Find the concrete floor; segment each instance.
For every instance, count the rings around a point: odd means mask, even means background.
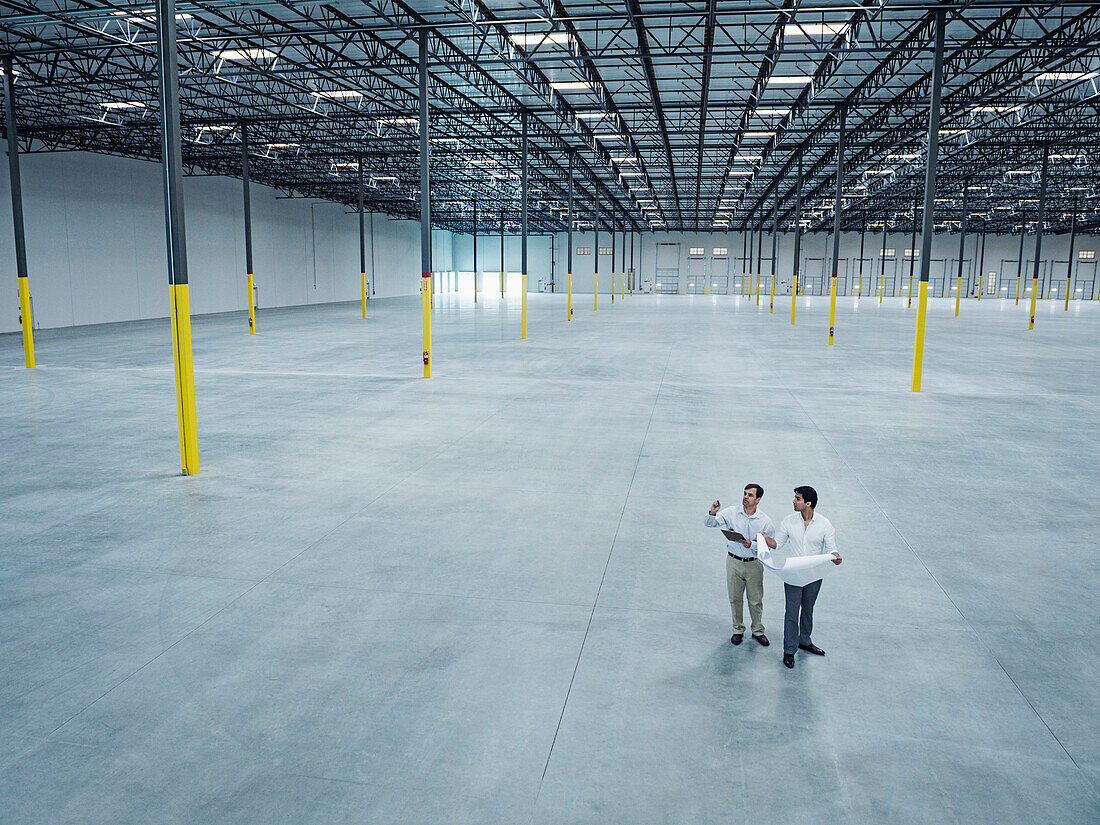
[[[923,393],[909,392],[914,315],[901,301],[840,300],[836,347],[826,348],[827,300],[800,299],[798,326],[789,326],[789,299],[778,299],[775,315],[732,297],[635,297],[591,313],[591,296],[578,296],[575,322],[565,324],[563,296],[531,296],[529,341],[518,341],[518,299],[439,297],[435,314],[436,378],[420,379],[418,301],[376,301],[363,322],[356,304],[264,311],[251,338],[242,314],[194,320],[202,474],[180,478],[168,321],[40,333],[37,371],[24,370],[18,337],[0,337],[0,820],[15,823],[776,823],[1083,823],[1100,821],[1100,649],[1097,606],[1100,467],[1100,304],[1041,305],[1035,332],[1027,332],[1026,307],[995,301],[931,304]],[[786,516],[794,484],[816,485],[847,561],[822,586],[814,638],[829,654],[781,667],[782,587],[766,578],[765,621],[773,646],[730,646],[722,539],[701,525],[710,501],[735,502],[747,481],[765,485],[764,511]]]

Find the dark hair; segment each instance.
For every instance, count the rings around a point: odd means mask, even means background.
[[[818,503],[818,496],[817,492],[813,487],[807,486],[799,486],[794,488],[794,492],[802,497],[805,502],[815,509]]]
[[[755,488],[755,493],[758,500],[763,498],[764,492],[764,488],[760,485],[755,483],[751,483],[746,485],[744,489],[747,491],[751,488]]]

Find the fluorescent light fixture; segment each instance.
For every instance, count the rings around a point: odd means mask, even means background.
[[[601,119],[610,116],[610,113],[606,112],[578,112],[576,116],[580,119],[585,120],[592,120]]]
[[[558,45],[564,45],[569,43],[571,39],[569,34],[565,32],[533,33],[523,33],[509,32],[508,36],[516,45],[523,46],[537,46],[547,43]]]
[[[953,198],[934,198],[934,202],[939,203],[953,203],[955,202]],[[904,213],[896,213],[894,214],[909,215],[913,214],[911,209],[910,212]]]
[[[371,175],[369,180],[376,182],[397,182],[398,178],[395,176],[385,176]]]
[[[990,189],[988,186],[980,185],[972,185],[965,188],[969,191],[982,191]]]
[[[619,173],[620,177],[639,177],[643,174],[639,171],[622,171]]]
[[[1082,186],[1076,186],[1072,187],[1067,187],[1067,191],[1088,191],[1088,187]]]
[[[771,137],[775,135],[776,131],[747,131],[743,133],[743,137],[750,138],[760,138]]]
[[[922,156],[917,153],[895,153],[887,155],[887,159],[907,160],[918,159]]]
[[[893,170],[887,169],[869,169],[864,172],[865,175],[886,175],[893,174]]]
[[[611,161],[618,164],[637,163],[638,159],[632,156],[620,156],[618,157],[611,157]]]
[[[444,136],[442,137],[433,137],[429,138],[429,142],[436,143],[458,143],[460,138],[454,137],[450,137]]]
[[[1037,203],[1040,201],[1037,199],[1022,199],[1018,202],[1023,203]]]
[[[561,81],[550,83],[551,88],[558,91],[574,91],[587,90],[592,88],[593,84],[587,81]]]
[[[948,136],[961,134],[965,133],[969,131],[968,129],[941,129],[937,132],[941,135],[946,135]]]
[[[343,168],[355,168],[360,164],[356,161],[345,161],[343,162],[337,161],[332,164],[336,167]]]
[[[268,143],[267,145],[271,148],[295,148],[299,147],[299,143],[285,142],[278,143]]]
[[[731,170],[727,173],[731,176],[750,176],[754,174],[754,172],[750,170]]]
[[[1052,159],[1076,159],[1081,157],[1081,153],[1053,153],[1048,156]]]
[[[768,85],[782,85],[803,86],[812,82],[813,78],[811,75],[774,75],[768,79]]]
[[[764,117],[781,117],[785,116],[790,112],[790,108],[777,108],[761,107],[754,110],[753,114]]]
[[[235,127],[228,125],[215,124],[211,125],[199,125],[198,130],[217,131],[226,131],[231,130]]]
[[[232,61],[236,61],[268,59],[273,59],[277,56],[269,50],[261,48],[248,48],[246,49],[236,49],[224,50],[218,53],[217,57],[222,60]]]
[[[1037,80],[1068,81],[1088,79],[1096,76],[1098,72],[1049,71],[1051,72],[1044,72],[1037,76]]]
[[[145,102],[135,101],[109,101],[100,103],[101,107],[111,110],[131,109],[140,108],[145,108],[146,106]]]
[[[758,161],[762,159],[762,155],[756,154],[749,154],[747,155],[739,155],[734,158],[734,162],[753,162]]]
[[[116,11],[112,13],[116,16],[126,16],[129,22],[142,23],[155,23],[156,8],[152,8],[139,10],[136,15],[126,11]],[[181,20],[192,19],[193,15],[184,13],[177,13],[174,19]]]
[[[496,164],[498,161],[494,158],[476,158],[472,159],[468,159],[468,163],[472,165],[489,165]]]
[[[597,133],[595,136],[598,140],[606,142],[621,141],[625,139],[624,135],[620,133]]]
[[[419,121],[417,117],[390,117],[381,119],[377,122],[388,125],[409,125],[418,124]]]
[[[994,206],[993,209],[997,211],[1014,211],[1012,206]]]
[[[1035,174],[1035,170],[1021,169],[1014,170],[1008,170],[1005,174],[1012,175],[1028,175]]]
[[[972,111],[979,112],[984,112],[999,113],[1010,112],[1019,110],[1022,106],[1000,106],[990,105],[988,106],[981,106],[977,107]]]
[[[816,36],[832,34],[839,34],[847,30],[849,24],[843,23],[789,23],[784,26],[784,35],[787,37]]]
[[[318,90],[313,92],[314,96],[321,98],[348,98],[363,97],[362,93],[358,91],[345,89],[334,89],[330,90]]]

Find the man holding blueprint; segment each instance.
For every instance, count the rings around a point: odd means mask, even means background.
[[[784,580],[785,596],[784,647],[783,662],[786,667],[793,668],[795,651],[801,649],[816,655],[825,655],[825,651],[812,643],[813,610],[821,585],[821,579],[829,563],[839,565],[843,561],[836,547],[834,526],[824,517],[814,513],[819,498],[815,489],[808,486],[795,487],[793,504],[795,512],[783,519],[774,537],[764,535],[765,545],[774,550],[789,542],[788,561],[781,569],[771,564],[770,553],[762,547],[759,554],[762,566],[767,566]]]
[[[770,518],[758,509],[758,504],[763,495],[763,488],[758,484],[749,484],[744,488],[742,506],[721,508],[720,500],[714,501],[703,523],[708,527],[720,527],[727,540],[727,585],[733,620],[732,645],[742,644],[745,628],[743,617],[743,601],[747,591],[753,638],[764,647],[770,645],[762,621],[763,571],[761,564],[756,560],[758,534],[775,535],[774,525]]]

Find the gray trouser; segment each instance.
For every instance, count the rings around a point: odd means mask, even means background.
[[[821,587],[822,579],[801,587],[785,584],[784,654],[795,654],[799,644],[812,645],[811,637],[813,626],[813,609]]]
[[[763,567],[758,561],[744,562],[727,554],[726,560],[727,574],[727,585],[733,622],[733,633],[743,635],[745,628],[743,617],[743,602],[747,591],[752,636],[764,635],[764,627],[762,623]]]

